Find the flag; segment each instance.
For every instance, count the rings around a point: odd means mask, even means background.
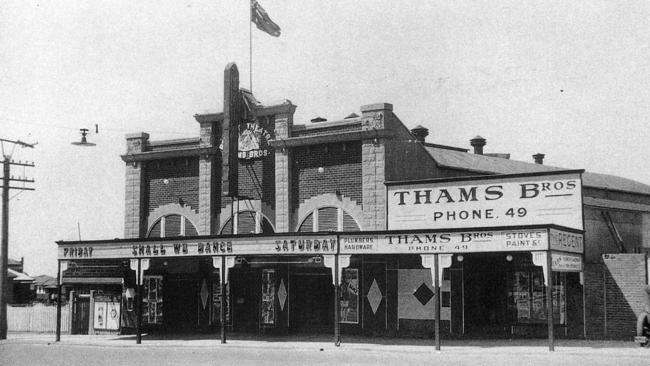
[[[256,0],[251,0],[251,20],[257,27],[259,29],[275,37],[279,37],[281,33],[280,27],[270,19],[267,13],[260,5]]]

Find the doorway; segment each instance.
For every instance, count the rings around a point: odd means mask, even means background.
[[[291,331],[316,333],[329,332],[333,331],[334,303],[334,292],[332,283],[331,270],[327,268],[303,267],[294,267],[291,271],[290,277],[289,326]]]

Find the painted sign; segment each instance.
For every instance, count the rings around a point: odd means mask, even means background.
[[[551,256],[552,270],[559,272],[581,272],[583,269],[583,265],[582,256],[573,254],[569,254],[559,253],[552,252]]]
[[[401,185],[391,185],[387,186],[388,230],[497,227],[519,225],[555,224],[571,228],[582,230],[582,205],[581,178],[579,173],[508,177],[497,179],[493,178],[405,184]]]
[[[248,159],[246,160],[261,158],[268,156],[270,153],[270,148],[267,142],[272,139],[271,134],[260,124],[256,122],[249,122],[240,125],[240,131],[238,141],[238,157],[241,159]]]
[[[550,248],[554,250],[576,253],[584,253],[584,239],[582,234],[568,232],[555,229],[550,229]]]
[[[548,235],[546,229],[533,229],[531,230],[492,231],[444,232],[424,232],[403,234],[341,235],[340,240],[340,252],[346,254],[413,254],[487,252],[544,250],[548,248]]]
[[[66,244],[58,247],[58,259],[84,258],[93,259],[122,258],[178,257],[188,256],[237,255],[307,254],[332,254],[336,252],[337,243],[335,235],[310,236],[300,235],[282,237],[241,237],[199,241],[193,240],[167,240],[140,242],[124,242],[118,243],[109,241],[92,245],[86,243],[82,244]],[[80,252],[89,254],[78,256]]]

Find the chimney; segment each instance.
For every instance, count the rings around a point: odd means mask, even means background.
[[[419,125],[412,129],[411,128],[411,132],[418,142],[423,143],[425,142],[425,138],[427,137],[429,133],[428,129],[420,125]]]
[[[539,164],[541,165],[543,164],[543,160],[546,154],[538,153],[532,156],[534,160],[535,164]]]
[[[486,144],[486,140],[482,137],[478,135],[477,136],[470,140],[471,147],[472,145],[474,149],[474,154],[483,155],[483,148]]]

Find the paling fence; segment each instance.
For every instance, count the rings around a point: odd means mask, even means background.
[[[56,306],[48,306],[41,304],[36,304],[32,306],[19,306],[21,307],[7,306],[8,331],[23,332],[56,332]],[[61,333],[69,332],[70,316],[69,303],[61,307]]]

